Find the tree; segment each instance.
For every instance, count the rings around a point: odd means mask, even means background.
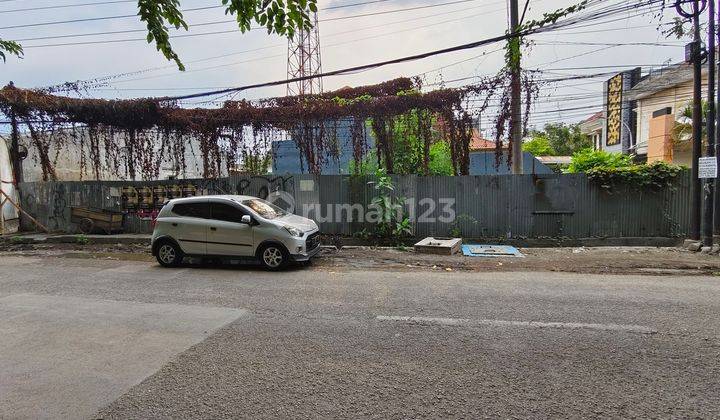
[[[221,0],[227,14],[235,16],[239,28],[242,33],[250,30],[253,21],[267,29],[268,34],[273,33],[292,37],[297,30],[308,29],[313,26],[308,13],[317,11],[316,0]],[[168,59],[177,63],[179,70],[184,71],[184,66],[170,44],[169,26],[179,29],[188,30],[188,25],[179,9],[180,0],[138,0],[138,13],[141,21],[146,23],[148,33],[147,38],[148,43],[155,43],[156,48]],[[22,46],[16,42],[0,39],[0,58],[6,61],[6,54],[14,55],[19,57],[23,55]]]
[[[681,120],[675,121],[674,126],[671,132],[671,138],[675,147],[682,149],[688,149],[692,147],[692,121],[693,108],[692,103],[688,103],[681,111]],[[708,105],[707,101],[703,99],[701,103],[702,124],[701,125],[701,138],[704,145],[707,141],[706,120]]]
[[[536,136],[530,140],[523,143],[522,147],[522,151],[531,153],[534,156],[553,156],[557,154],[550,144],[547,137],[541,136]]]
[[[569,156],[580,150],[593,147],[591,139],[586,135],[581,132],[578,124],[574,124],[568,125],[564,123],[549,123],[544,126],[544,131],[535,131],[530,134],[535,138],[546,138],[555,155],[565,156]]]

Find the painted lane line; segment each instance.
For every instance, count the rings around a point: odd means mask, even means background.
[[[608,324],[580,323],[556,322],[526,321],[492,320],[490,319],[482,319],[476,320],[461,318],[426,317],[410,316],[388,316],[378,315],[375,320],[382,321],[390,321],[403,322],[411,324],[430,325],[457,326],[478,326],[485,325],[489,326],[508,327],[548,328],[563,329],[586,329],[604,331],[615,331],[644,334],[654,334],[658,331],[646,326],[634,325]]]

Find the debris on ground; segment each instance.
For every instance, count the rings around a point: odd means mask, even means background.
[[[333,247],[324,247],[310,269],[331,271],[366,270],[391,271],[411,271],[420,273],[424,270],[437,270],[446,272],[465,271],[487,272],[498,271],[539,271],[614,274],[675,275],[720,275],[720,256],[693,252],[680,247],[674,248],[650,247],[592,247],[570,248],[525,248],[517,249],[525,258],[498,256],[491,258],[468,258],[461,255],[441,255],[417,253],[410,249],[402,249],[371,247],[345,247],[339,250]],[[90,244],[68,243],[17,244],[5,243],[0,245],[0,255],[18,255],[88,259],[113,259],[150,262],[155,261],[147,244]]]

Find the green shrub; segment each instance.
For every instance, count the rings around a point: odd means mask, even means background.
[[[369,182],[379,194],[372,199],[372,205],[378,212],[378,222],[375,228],[375,236],[379,239],[386,241],[398,241],[412,235],[412,227],[409,219],[403,209],[403,205],[404,199],[394,196],[393,193],[395,189],[391,178],[383,168],[376,171],[376,181]]]
[[[589,170],[586,174],[590,180],[598,183],[604,188],[611,188],[618,185],[628,185],[634,188],[641,189],[660,189],[672,186],[674,178],[686,168],[660,161],[649,164],[635,165],[616,168],[605,168],[601,167]]]
[[[597,169],[613,169],[626,168],[633,165],[631,156],[618,153],[612,153],[601,150],[585,149],[573,154],[571,162],[566,171],[568,173],[586,173],[589,171]]]
[[[566,173],[585,173],[591,181],[598,183],[601,187],[609,189],[615,186],[625,185],[638,189],[660,189],[673,186],[673,180],[686,168],[660,161],[649,164],[633,164],[631,156],[618,153],[611,153],[604,151],[598,151],[587,149],[574,154]]]

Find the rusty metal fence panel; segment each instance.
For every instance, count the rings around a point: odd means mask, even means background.
[[[394,196],[405,199],[405,212],[410,215],[415,236],[442,236],[454,233],[473,238],[579,238],[602,237],[680,237],[686,235],[689,225],[690,173],[683,173],[672,187],[657,191],[640,190],[629,187],[616,187],[610,190],[603,189],[580,174],[460,176],[448,177],[392,176],[395,187]],[[129,186],[137,188],[191,184],[196,194],[241,194],[273,199],[280,206],[315,219],[324,233],[350,235],[374,229],[371,202],[378,195],[371,176],[319,175],[293,175],[234,176],[209,180],[86,182],[50,182],[24,183],[20,185],[21,203],[28,212],[52,230],[73,232],[77,229],[70,221],[70,207],[79,206],[126,211],[125,232],[150,232],[150,221],[124,209],[120,190]]]

